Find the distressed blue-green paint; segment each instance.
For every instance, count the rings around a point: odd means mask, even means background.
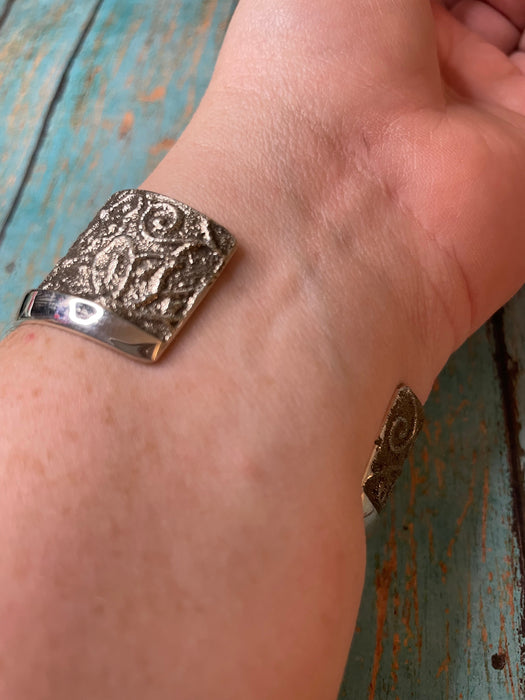
[[[2,118],[0,124],[0,228],[3,224],[18,190],[37,140],[44,116],[58,86],[62,73],[77,40],[82,31],[96,0],[86,0],[82,3],[62,0],[16,0],[0,32],[0,106]]]
[[[498,378],[492,356],[492,347],[483,328],[449,361],[426,407],[427,425],[410,465],[400,481],[393,500],[369,540],[367,577],[358,624],[340,697],[390,700],[410,698],[519,700],[523,671],[520,662],[520,638],[517,630],[520,608],[520,592],[514,581],[519,552],[511,527],[512,514],[507,447]],[[385,595],[387,615],[381,639],[382,646],[374,694],[369,693],[373,661],[377,648],[378,623],[377,602],[382,591]],[[504,670],[493,669],[491,656],[501,650],[508,656]],[[389,561],[393,572],[388,586]]]
[[[515,503],[519,500],[521,507],[521,512],[515,507],[515,530],[521,527],[522,549],[520,562],[515,562],[514,579],[520,582],[520,586],[518,590],[520,598],[518,608],[521,617],[518,632],[518,637],[520,641],[522,662],[522,681],[520,698],[525,698],[525,544],[524,540],[525,530],[525,321],[525,288],[520,293],[506,305],[504,312],[504,327],[506,347],[510,372],[510,385],[515,403],[509,407],[515,409],[515,419],[514,423],[517,439],[516,451],[517,471],[513,485],[513,494]]]
[[[5,283],[0,301],[0,332],[6,328],[25,288],[36,284],[89,220],[92,213],[114,190],[139,184],[167,150],[162,143],[178,136],[205,89],[227,23],[235,2],[198,2],[187,0],[157,2],[154,6],[137,0],[105,0],[88,36],[71,69],[67,83],[50,121],[47,135],[38,154],[32,176],[27,184],[18,208],[7,229],[0,251],[0,270]],[[48,33],[48,42],[68,43],[68,56],[79,31],[58,34],[53,30]],[[14,13],[9,22],[20,22],[12,31],[23,35],[29,17]],[[30,69],[13,65],[9,67],[21,83]],[[6,176],[23,168],[23,163],[16,167],[12,160],[1,169]],[[17,122],[20,135],[38,126]],[[124,134],[127,112],[133,115],[133,126]],[[165,97],[151,102],[152,92],[166,91]],[[11,101],[1,102],[9,118]],[[40,42],[45,45],[45,29],[43,25]],[[17,140],[13,131],[9,140]]]
[[[400,698],[500,700],[520,697],[519,636],[520,590],[517,585],[517,543],[512,529],[508,459],[500,390],[490,341],[482,330],[449,362],[426,408],[429,423],[389,508],[369,539],[367,580],[359,620],[340,697],[368,700],[375,661],[376,700]],[[63,94],[57,102],[32,173],[0,247],[0,333],[25,289],[37,283],[111,191],[140,183],[167,148],[167,139],[176,139],[207,84],[235,0],[159,0],[155,4],[129,0],[105,0],[71,68]],[[52,0],[17,0],[0,34],[0,125],[0,188],[3,215],[14,200],[46,112],[68,60],[96,3]],[[516,390],[519,410],[525,407],[523,298],[510,305],[506,321],[510,352],[520,365]],[[385,595],[386,614],[380,649],[377,649],[378,595]],[[503,671],[493,670],[490,656],[502,647],[509,657]],[[144,100],[158,88],[166,89],[165,97],[153,102]],[[133,113],[133,125],[125,114]]]
[[[0,19],[3,16],[7,9],[9,0],[4,0],[0,1]]]

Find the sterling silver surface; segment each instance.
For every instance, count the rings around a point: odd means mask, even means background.
[[[155,361],[162,352],[163,344],[159,339],[144,331],[94,302],[58,292],[37,289],[29,292],[24,299],[18,317],[19,321],[28,321],[52,324],[83,335],[127,354],[136,359],[149,362]]]
[[[39,291],[54,292],[60,296],[43,296],[30,291],[17,320],[50,322],[83,334],[139,359],[150,361],[158,359],[215,281],[235,250],[236,240],[227,230],[187,205],[162,195],[142,190],[123,190],[113,195],[39,287]],[[74,313],[62,314],[73,298],[71,309],[93,309],[85,326]],[[132,335],[128,326],[136,327],[136,338]],[[57,322],[56,314],[64,316]]]
[[[423,407],[418,399],[408,386],[400,385],[396,390],[388,411],[379,436],[375,442],[375,446],[362,481],[363,492],[362,497],[363,510],[366,524],[370,524],[383,509],[398,478],[402,472],[403,465],[424,422]]]

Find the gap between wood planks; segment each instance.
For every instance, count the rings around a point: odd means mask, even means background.
[[[95,5],[77,41],[61,75],[58,85],[46,111],[38,136],[19,187],[6,217],[3,225],[0,229],[0,247],[3,241],[8,227],[17,209],[29,181],[32,175],[37,158],[46,136],[49,124],[64,90],[72,67],[91,29],[104,0],[98,0]],[[0,19],[0,29],[8,14],[15,0],[9,0]]]
[[[0,15],[0,30],[1,30],[9,15],[15,0],[7,0],[7,1]]]
[[[494,358],[501,388],[507,445],[509,454],[510,482],[512,505],[512,524],[519,550],[519,575],[520,597],[521,601],[519,625],[521,664],[525,664],[525,489],[524,476],[521,465],[521,458],[522,450],[519,439],[520,429],[520,423],[516,397],[516,380],[519,369],[517,363],[509,354],[505,338],[505,309],[501,308],[492,318],[490,322],[494,343]],[[523,694],[519,697],[525,697],[525,676],[519,679],[520,689]],[[522,671],[525,666],[521,665]]]

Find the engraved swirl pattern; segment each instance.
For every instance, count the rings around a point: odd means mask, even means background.
[[[403,413],[395,416],[388,427],[388,433],[385,437],[388,441],[388,445],[391,452],[397,455],[403,455],[407,453],[418,432],[419,420],[419,412],[414,395],[407,394],[403,398]]]
[[[185,204],[159,194],[138,190],[125,190],[114,194],[41,284],[39,288],[63,292],[94,301],[164,341],[169,341],[208,287],[218,275],[235,248],[235,239],[225,229]]]
[[[378,513],[382,511],[394,486],[402,471],[403,465],[418,434],[423,424],[423,409],[415,394],[406,386],[400,386],[391,405],[370,461],[368,475],[363,484],[363,490]]]

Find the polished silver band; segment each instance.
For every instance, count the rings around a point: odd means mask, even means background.
[[[79,333],[139,360],[153,362],[160,357],[214,283],[235,250],[236,240],[227,230],[187,205],[162,195],[142,190],[124,190],[113,195],[37,289],[26,294],[17,321],[48,323]]]
[[[141,190],[124,190],[113,195],[38,288],[27,293],[18,314],[17,321],[51,324],[87,337],[137,360],[152,362],[158,360],[215,281],[235,250],[236,241],[228,231],[188,205],[159,194]],[[370,522],[383,508],[423,422],[423,411],[420,402],[408,387],[400,386],[395,393],[363,479],[363,505],[365,521]]]
[[[362,481],[363,492],[362,499],[365,521],[367,525],[374,521],[376,517],[384,508],[394,486],[402,471],[403,465],[409,454],[413,444],[423,425],[424,419],[423,407],[419,400],[409,387],[401,384],[397,388],[387,412],[379,437],[375,440],[375,445]]]
[[[162,350],[162,341],[92,301],[59,292],[38,289],[27,292],[18,315],[19,321],[30,321],[38,323],[49,323],[86,336],[100,343],[105,344],[138,360],[149,362],[154,362],[159,356]]]

